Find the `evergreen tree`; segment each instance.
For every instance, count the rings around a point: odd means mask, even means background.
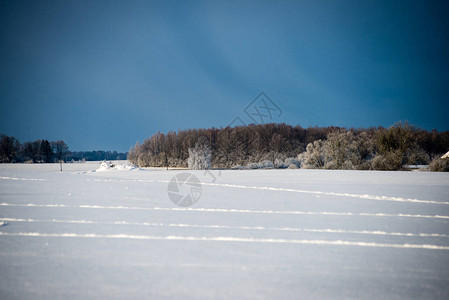
[[[49,163],[52,161],[53,157],[53,152],[50,143],[49,144],[48,140],[42,140],[40,146],[40,153],[42,158],[45,163]]]
[[[1,136],[0,145],[0,162],[6,163],[10,163],[15,161],[17,154],[18,156],[18,152],[20,149],[20,144],[16,138],[3,135]]]

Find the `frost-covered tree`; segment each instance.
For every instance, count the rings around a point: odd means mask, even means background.
[[[194,148],[188,148],[189,153],[188,162],[189,169],[194,170],[203,170],[210,169],[212,164],[211,151],[208,140],[204,137],[200,137],[197,142]]]
[[[425,164],[429,163],[430,158],[429,154],[425,152],[419,144],[418,130],[407,122],[399,122],[387,129],[379,129],[374,137],[374,139],[377,155],[376,159],[373,160],[373,168],[383,170],[398,170],[405,164]]]
[[[351,144],[353,143],[353,135],[350,131],[346,132],[342,131],[336,131],[328,134],[327,139],[324,143],[325,157],[325,168],[330,169],[343,169],[345,165],[350,165],[351,156],[353,156]]]
[[[141,154],[140,147],[140,143],[137,141],[135,145],[136,146],[131,147],[129,151],[127,156],[127,160],[134,164],[138,165],[138,159],[140,152]]]
[[[369,165],[368,160],[372,158],[373,147],[367,142],[365,134],[356,135],[351,131],[340,130],[328,134],[327,139],[324,143],[325,153],[325,160],[326,162],[324,167],[328,169],[368,169]]]
[[[146,167],[150,166],[148,154],[146,153],[140,153],[137,158],[137,165],[141,167]]]
[[[298,156],[301,167],[306,168],[344,169],[367,169],[371,168],[370,160],[373,155],[373,146],[366,134],[364,132],[357,134],[352,131],[338,130],[329,133],[325,141],[320,140],[310,144],[306,147],[306,151]]]
[[[310,169],[319,168],[323,168],[325,164],[325,151],[323,146],[323,142],[322,140],[318,140],[311,143],[309,143],[306,148],[306,151],[302,153],[298,156],[298,159],[301,163],[302,168]]]

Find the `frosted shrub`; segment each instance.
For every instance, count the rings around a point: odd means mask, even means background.
[[[288,166],[288,164],[284,164],[284,162],[280,159],[277,158],[275,161],[274,166],[276,168],[287,168]]]
[[[264,160],[264,161],[257,163],[249,163],[246,168],[251,169],[255,169],[270,168],[274,168],[274,164],[270,161],[268,160]]]
[[[236,165],[234,166],[230,169],[236,170],[240,170],[245,169],[245,167],[240,165]]]
[[[304,153],[300,154],[298,158],[301,162],[301,166],[306,169],[323,168],[325,163],[325,151],[323,146],[323,142],[322,140],[318,140],[316,141],[308,144]]]
[[[433,159],[429,165],[429,167],[430,171],[437,172],[449,172],[449,158],[443,158],[437,157]]]
[[[343,130],[339,131],[335,131],[328,134],[327,139],[324,143],[325,153],[325,164],[324,168],[329,169],[345,169],[349,170],[354,169],[369,169],[370,167],[368,161],[372,158],[373,148],[372,143],[369,142],[369,139],[366,134],[355,135],[352,131],[346,131]]]
[[[414,147],[414,148],[408,151],[407,152],[407,163],[413,165],[425,165],[429,164],[429,155],[422,149],[418,147]]]
[[[329,169],[343,169],[344,162],[353,158],[354,154],[355,147],[352,145],[354,141],[354,137],[351,131],[343,132],[336,131],[328,134],[327,139],[323,144],[325,152],[325,163],[324,168]]]
[[[262,168],[274,168],[274,164],[270,161],[268,160],[266,160],[264,161],[260,163],[259,162],[259,167]]]
[[[407,122],[398,122],[387,130],[383,129],[377,131],[374,137],[375,146],[378,154],[385,158],[387,163],[391,162],[394,164],[390,166],[387,169],[398,170],[403,164],[428,164],[430,156],[423,150],[419,144],[419,140],[418,135],[419,131]],[[400,155],[400,162],[396,161],[399,159]]]
[[[394,152],[390,152],[383,155],[377,155],[371,160],[372,169],[377,170],[384,170],[389,171],[398,170],[401,168],[402,164],[402,154],[399,150]]]
[[[301,167],[301,163],[299,159],[293,157],[289,157],[285,159],[284,165],[288,167],[291,167],[289,166],[294,165],[298,167],[298,168]]]
[[[356,168],[355,167],[352,161],[348,160],[346,160],[343,164],[342,169],[348,170],[352,170]]]
[[[247,166],[247,168],[252,169],[259,169],[260,167],[258,163],[249,163]]]
[[[189,169],[194,170],[206,170],[211,168],[211,150],[209,146],[206,138],[201,137],[196,144],[194,148],[189,148],[188,151],[189,152],[188,165]]]
[[[364,169],[370,169],[371,167],[370,161],[373,155],[373,147],[367,135],[362,133],[363,134],[356,135],[351,131],[340,130],[329,133],[325,141],[319,140],[307,145],[306,151],[299,155],[296,163],[298,167],[307,168],[343,169],[355,169],[359,170]],[[383,165],[388,162],[382,162],[378,159],[378,165]]]
[[[170,157],[169,159],[168,157],[168,165],[171,166],[175,166],[188,167],[187,160],[188,159],[184,160],[179,158],[174,158]]]
[[[137,165],[140,167],[148,167],[150,165],[149,160],[149,158],[147,154],[145,153],[140,153],[138,156],[137,161]]]

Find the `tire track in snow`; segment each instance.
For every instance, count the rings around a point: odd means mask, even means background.
[[[46,179],[34,178],[26,178],[10,177],[0,176],[0,179],[7,180],[24,181],[46,181]]]
[[[202,185],[209,186],[215,186],[232,188],[249,189],[276,191],[289,192],[309,194],[317,195],[321,195],[343,197],[355,198],[379,201],[385,201],[402,202],[409,203],[432,204],[449,205],[449,201],[441,201],[427,200],[408,198],[395,197],[387,196],[380,196],[365,194],[342,193],[332,192],[317,191],[296,189],[290,188],[283,188],[263,186],[250,186],[234,184],[216,183],[204,183],[203,181]],[[155,180],[151,179],[147,180],[141,179],[111,179],[93,179],[93,181],[100,182],[108,182],[112,181],[125,182],[132,182],[155,183],[168,183],[171,181],[165,180]]]
[[[380,196],[365,194],[340,193],[334,192],[330,192],[306,190],[287,188],[282,188],[262,186],[250,186],[233,184],[217,183],[201,183],[202,185],[226,187],[230,188],[251,189],[274,191],[301,193],[318,195],[322,195],[353,198],[364,199],[379,201],[385,201],[402,202],[411,203],[432,204],[449,205],[449,201],[445,201],[423,200],[419,199],[384,196]],[[141,179],[112,179],[108,178],[106,179],[87,179],[87,181],[102,182],[129,182],[152,183],[168,183],[171,181],[165,180]],[[46,179],[34,178],[27,178],[9,177],[1,176],[0,179],[9,180],[32,181],[46,181]]]
[[[325,212],[303,211],[283,211],[261,210],[233,209],[226,209],[194,208],[179,208],[145,207],[123,206],[80,205],[49,204],[35,204],[31,203],[27,204],[0,203],[0,206],[17,207],[26,207],[31,208],[35,207],[44,208],[74,208],[97,209],[111,209],[134,210],[165,211],[181,211],[200,212],[223,213],[238,213],[261,214],[278,214],[301,215],[314,215],[337,216],[357,216],[380,217],[397,217],[416,218],[439,219],[449,219],[449,216],[441,215],[428,215],[406,214],[367,213],[337,212]]]
[[[121,239],[144,240],[159,240],[182,241],[222,242],[258,243],[292,244],[316,245],[331,246],[352,246],[365,247],[388,248],[424,249],[429,250],[449,250],[449,246],[443,246],[428,244],[393,244],[369,242],[348,241],[340,240],[333,241],[323,240],[315,240],[283,239],[261,238],[246,238],[227,236],[208,237],[200,236],[162,236],[140,235],[118,234],[100,234],[90,233],[86,234],[68,233],[49,233],[31,232],[9,233],[0,231],[0,236],[42,237],[73,238],[87,238],[110,239]]]
[[[139,222],[117,221],[106,221],[84,220],[66,220],[50,219],[46,220],[30,219],[6,218],[0,218],[0,221],[7,222],[18,222],[41,223],[56,223],[79,224],[119,225],[145,226],[156,227],[165,227],[188,228],[213,229],[230,229],[262,231],[276,231],[299,232],[328,233],[345,234],[383,235],[390,236],[422,237],[441,237],[448,238],[449,235],[434,233],[411,233],[391,232],[379,231],[357,230],[329,229],[298,228],[292,227],[273,227],[251,226],[241,226],[219,225],[203,225],[193,224],[171,223],[161,223]]]
[[[382,201],[405,202],[409,203],[436,204],[449,205],[449,202],[445,201],[423,200],[397,197],[383,196],[378,196],[366,194],[359,194],[343,193],[331,192],[315,191],[305,190],[286,188],[266,187],[250,186],[230,184],[208,183],[202,183],[203,185],[216,186],[228,187],[232,188],[253,189],[275,191],[292,192],[310,194],[332,196],[345,197],[365,199],[371,200]]]

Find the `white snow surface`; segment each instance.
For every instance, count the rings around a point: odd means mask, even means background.
[[[292,169],[276,170],[217,170],[205,171],[141,169],[118,160],[112,167],[96,162],[65,164],[61,173],[58,164],[0,164],[0,299],[299,299],[412,299],[449,299],[449,173],[413,172],[337,171]],[[193,207],[177,207],[168,198],[167,185],[175,175],[185,172],[193,174],[202,182],[201,198]]]

